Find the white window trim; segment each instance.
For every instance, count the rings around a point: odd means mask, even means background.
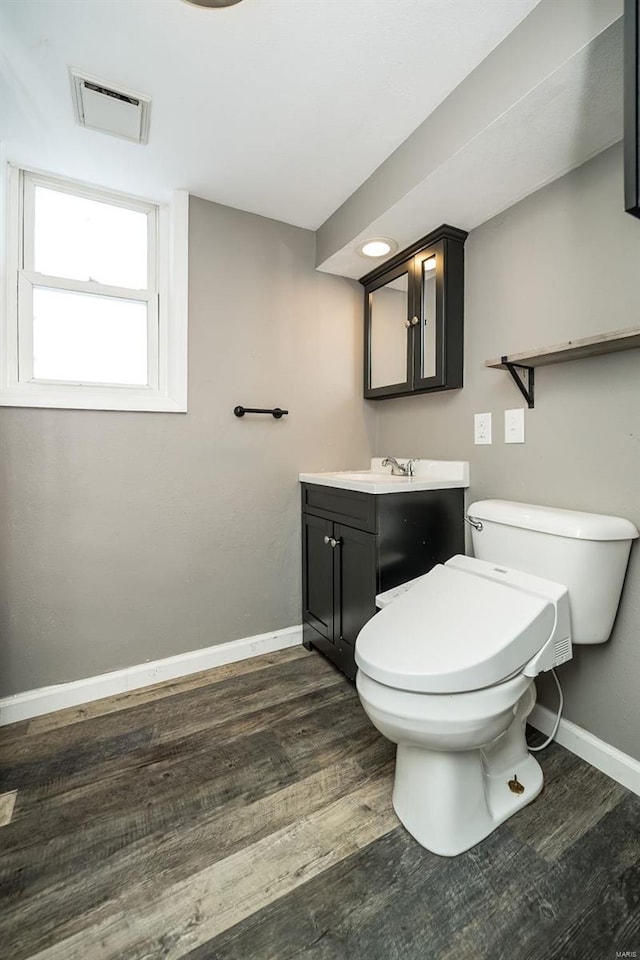
[[[5,212],[6,216],[3,311],[0,320],[0,405],[9,406],[132,411],[187,412],[188,281],[188,255],[189,199],[187,190],[173,191],[170,204],[157,204],[141,198],[104,190],[7,163],[6,175]],[[149,349],[157,356],[157,384],[146,386],[72,384],[19,380],[18,277],[24,283],[34,282],[36,276],[39,284],[50,286],[61,285],[59,280],[21,272],[22,212],[22,172],[50,180],[93,198],[102,195],[111,202],[122,201],[123,205],[140,204],[147,210],[150,204],[158,207],[158,242],[156,250],[159,306],[157,323],[150,323]],[[129,289],[121,293],[128,299],[136,298]],[[23,335],[23,363],[28,363]],[[64,288],[72,289],[74,283],[64,280]],[[106,288],[97,284],[96,293]],[[85,282],[81,287],[85,291],[89,288]],[[118,288],[108,288],[114,295]]]

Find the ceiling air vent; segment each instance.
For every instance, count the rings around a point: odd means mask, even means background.
[[[96,77],[81,74],[73,69],[69,72],[71,76],[74,109],[76,120],[79,125],[139,143],[148,143],[150,98],[133,91],[114,87]]]

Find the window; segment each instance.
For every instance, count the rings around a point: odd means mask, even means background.
[[[7,308],[2,330],[2,381],[0,385],[0,404],[107,409],[186,411],[186,329],[188,197],[185,192],[176,193],[169,207],[76,183],[9,167]]]

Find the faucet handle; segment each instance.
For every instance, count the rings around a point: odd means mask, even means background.
[[[419,462],[419,458],[412,458],[406,461],[406,465],[407,473],[410,477],[414,475],[414,464]]]

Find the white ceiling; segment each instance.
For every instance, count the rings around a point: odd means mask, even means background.
[[[202,9],[177,0],[4,0],[1,7],[2,49],[2,153],[7,160],[153,198],[163,198],[171,189],[182,188],[208,199],[312,229],[324,222],[536,5],[539,0],[249,0],[228,9]],[[149,146],[135,145],[74,125],[68,70],[71,66],[152,97]]]

